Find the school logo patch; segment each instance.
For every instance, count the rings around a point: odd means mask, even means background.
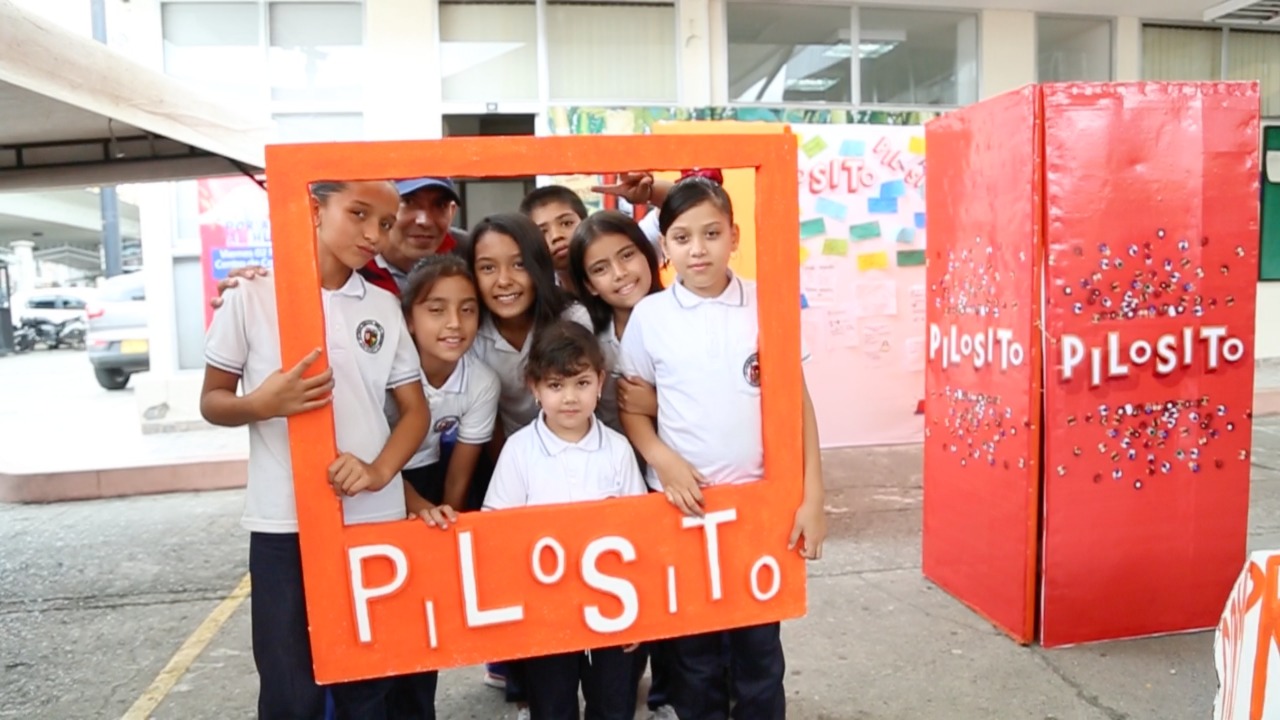
[[[758,359],[758,353],[752,353],[747,359],[743,367],[743,372],[744,378],[751,387],[760,387],[760,365]]]
[[[434,432],[441,434],[446,434],[458,426],[460,420],[458,416],[445,416],[437,421],[434,426]]]
[[[375,320],[365,320],[360,323],[356,330],[356,339],[359,346],[367,352],[373,354],[379,351],[383,344],[385,333],[383,326]]]

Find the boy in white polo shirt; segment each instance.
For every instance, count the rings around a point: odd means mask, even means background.
[[[526,377],[542,411],[536,420],[513,434],[507,441],[498,460],[482,507],[485,511],[557,503],[582,502],[647,493],[633,451],[625,438],[593,417],[603,386],[604,359],[597,340],[589,330],[571,321],[559,321],[543,329],[534,340],[526,365]],[[632,676],[634,658],[627,648],[612,647],[533,658],[523,662],[531,720],[559,720],[578,717],[578,690],[580,683],[587,703],[586,717],[598,720],[632,720],[635,713],[635,687]]]
[[[328,482],[341,498],[347,524],[400,520],[406,517],[405,495],[399,471],[425,437],[430,414],[419,381],[418,358],[395,297],[371,285],[353,271],[370,261],[395,221],[399,198],[390,182],[315,183],[311,190],[330,369],[312,378],[302,376],[321,355],[319,348],[290,370],[281,370],[275,285],[269,278],[229,290],[209,329],[206,347],[207,365],[201,401],[202,416],[215,425],[249,427],[250,459],[243,526],[250,531],[250,571],[254,588],[251,618],[255,661],[260,679],[258,716],[264,720],[279,718],[323,718],[325,693],[314,681],[304,597],[288,430],[285,418],[333,403],[336,443],[340,454],[329,467]],[[369,717],[384,712],[387,681],[338,684],[332,690],[338,717]],[[398,408],[400,421],[390,429],[384,413],[388,390]],[[435,676],[423,673],[420,678],[434,696]]]
[[[763,475],[762,423],[758,353],[758,306],[754,284],[734,276],[727,265],[739,239],[728,195],[718,183],[694,175],[673,186],[658,217],[666,255],[677,269],[678,279],[668,290],[646,297],[635,306],[621,342],[620,370],[656,386],[658,397],[657,428],[651,418],[624,412],[620,418],[628,436],[649,465],[649,483],[685,514],[702,515],[702,486],[758,481]],[[674,639],[676,673],[673,705],[679,720],[724,720],[733,697],[735,718],[772,720],[785,717],[784,662],[778,622],[764,625]],[[789,544],[807,558],[819,558],[825,531],[821,466],[815,414],[806,388],[803,393],[804,461],[804,498],[796,513]]]

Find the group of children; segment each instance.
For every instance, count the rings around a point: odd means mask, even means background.
[[[491,215],[453,253],[426,257],[408,277],[399,297],[366,281],[360,272],[388,242],[401,206],[395,185],[388,182],[318,183],[311,188],[330,368],[308,377],[319,347],[293,368],[281,368],[274,285],[269,279],[243,283],[227,293],[208,331],[202,413],[213,424],[250,427],[250,468],[243,525],[250,530],[253,648],[260,679],[259,718],[323,718],[327,696],[312,674],[285,417],[332,404],[339,455],[328,474],[348,524],[420,517],[430,526],[448,529],[461,511],[595,500],[661,491],[681,513],[702,514],[702,487],[760,480],[763,466],[755,285],[728,269],[739,239],[729,196],[716,181],[693,174],[669,189],[659,211],[660,248],[678,278],[665,290],[660,279],[659,249],[632,218],[610,210],[590,215],[574,192],[556,185],[531,192],[517,213]],[[580,686],[590,720],[632,720],[646,657],[653,676],[648,705],[658,718],[719,719],[785,718],[784,664],[778,623],[679,638],[634,648],[599,648],[490,666],[487,678],[534,720],[578,719]],[[435,718],[436,672],[331,686],[328,700],[337,718]],[[816,422],[807,389],[804,393],[804,500],[796,512],[790,542],[805,558],[819,558],[825,530]]]

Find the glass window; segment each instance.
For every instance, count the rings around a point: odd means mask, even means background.
[[[859,11],[860,102],[866,104],[911,105],[964,105],[977,101],[977,17],[971,14],[944,12],[864,8]]]
[[[344,104],[359,106],[363,73],[363,7],[361,3],[277,2],[269,4],[269,64],[272,99],[286,101],[340,101]]]
[[[1228,61],[1227,66],[1227,80],[1255,80],[1260,82],[1261,111],[1264,116],[1280,116],[1280,33],[1237,30],[1232,29],[1227,36]]]
[[[475,3],[443,0],[439,7],[443,100],[482,102],[536,100],[538,96],[536,12],[533,2]],[[595,58],[592,63],[599,63],[601,58]]]
[[[853,103],[851,81],[851,39],[852,10],[848,7],[833,6],[730,3],[726,9],[728,53],[729,97],[737,103],[782,103],[786,102]]]
[[[673,102],[677,100],[677,56],[675,7],[669,4],[560,2],[548,2],[546,12],[550,97],[554,100],[583,100]]]
[[[52,297],[41,297],[39,298],[32,298],[27,303],[27,309],[57,309],[57,299]]]
[[[1077,18],[1039,16],[1037,20],[1038,77],[1040,82],[1094,81],[1104,82],[1112,80],[1112,58],[1113,38],[1112,23],[1105,19]]]
[[[364,139],[363,114],[329,113],[317,113],[315,114],[278,114],[273,116],[275,124],[274,142],[283,143],[325,142],[336,141],[358,141]]]
[[[1222,79],[1222,30],[1205,28],[1180,28],[1148,25],[1143,27],[1143,77],[1147,80],[1180,81],[1214,81]]]
[[[265,57],[263,46],[261,12],[257,2],[173,2],[161,4],[165,71],[171,75],[228,95],[261,100],[265,92]]]

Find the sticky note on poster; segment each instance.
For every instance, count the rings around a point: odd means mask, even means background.
[[[926,150],[926,139],[922,136],[913,136],[909,142],[908,149],[909,153],[917,155],[924,155]]]
[[[920,267],[926,264],[925,250],[901,250],[896,253],[898,267]]]
[[[884,182],[881,186],[880,193],[880,198],[899,198],[904,196],[906,191],[905,182],[899,179]]]
[[[916,229],[912,227],[905,227],[900,229],[895,240],[901,244],[911,244],[915,242],[916,234]]]
[[[892,281],[857,282],[853,287],[853,307],[857,317],[880,317],[897,315],[897,284]]]
[[[822,254],[826,256],[846,257],[848,253],[848,240],[841,238],[828,238],[823,242]]]
[[[839,155],[845,157],[863,157],[865,154],[865,142],[860,140],[847,139],[842,142],[838,151]]]
[[[879,252],[862,253],[857,256],[857,267],[860,272],[865,272],[888,269],[890,266],[888,253],[884,251],[877,251]]]
[[[800,227],[800,235],[801,239],[807,239],[825,234],[825,222],[821,217],[807,220],[801,222]]]
[[[850,228],[850,239],[853,241],[860,241],[876,239],[881,237],[881,229],[879,221],[870,222],[852,225]]]
[[[925,213],[919,212],[914,214],[914,224],[917,229],[925,229],[926,222],[925,217]]]
[[[840,221],[844,221],[847,215],[848,209],[844,204],[824,197],[819,197],[815,199],[814,210],[819,214]]]
[[[895,196],[886,198],[868,198],[867,203],[868,213],[873,215],[878,214],[885,215],[898,213],[898,200]]]
[[[810,255],[809,249],[806,246],[802,245],[799,248],[799,263],[802,265],[809,259]]]
[[[803,143],[801,147],[806,156],[811,159],[820,153],[828,147],[827,143],[823,139],[820,135],[815,135]]]

